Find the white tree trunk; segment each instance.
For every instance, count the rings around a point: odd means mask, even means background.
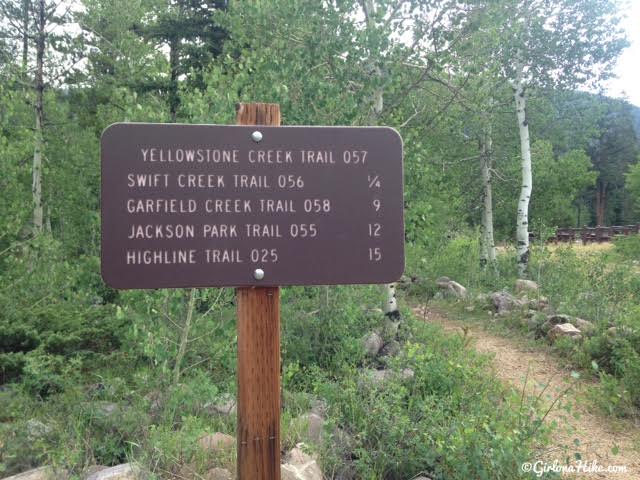
[[[400,318],[396,296],[396,283],[393,283],[385,285],[386,297],[386,302],[384,311],[386,316],[390,318],[395,320]]]
[[[490,124],[486,129],[482,137],[481,156],[481,174],[483,190],[482,198],[483,198],[481,237],[481,265],[483,268],[490,267],[496,269],[496,253],[494,237],[493,220],[492,195],[492,181],[491,177],[492,159],[492,133]]]
[[[369,122],[372,126],[378,124],[378,119],[384,108],[384,88],[381,81],[383,74],[382,70],[375,63],[373,58],[369,58],[370,67],[376,78],[380,83],[376,87],[370,99],[371,106]],[[400,318],[400,314],[397,306],[396,293],[396,283],[392,283],[384,285],[386,299],[384,311],[387,316],[394,319]],[[375,28],[374,21],[372,17],[375,13],[375,3],[371,0],[362,0],[361,5],[369,28]]]
[[[526,277],[528,268],[529,258],[529,240],[528,219],[529,205],[532,189],[532,170],[530,142],[528,123],[526,112],[526,93],[523,80],[519,79],[514,86],[515,92],[516,111],[518,123],[521,148],[521,158],[522,174],[521,189],[517,212],[517,254],[518,276],[522,278]]]
[[[38,26],[36,42],[36,66],[34,84],[36,97],[35,102],[35,119],[34,142],[34,150],[32,168],[32,189],[33,211],[33,225],[35,234],[40,234],[43,230],[44,221],[42,191],[42,176],[44,144],[44,135],[43,131],[44,127],[44,81],[43,77],[45,46],[45,27],[46,23],[45,14],[45,5],[44,0],[39,0],[38,5]]]

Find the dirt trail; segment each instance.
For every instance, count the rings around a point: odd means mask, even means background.
[[[463,333],[465,328],[475,350],[494,355],[494,370],[500,379],[521,391],[527,377],[526,393],[537,396],[547,386],[542,397],[548,405],[572,383],[576,383],[564,400],[573,406],[572,412],[580,412],[577,419],[560,407],[561,402],[557,403],[547,417],[547,422],[556,421],[559,426],[553,437],[553,446],[540,458],[551,465],[556,459],[562,464],[568,453],[579,452],[585,464],[596,461],[599,466],[626,466],[627,472],[581,473],[574,478],[603,478],[621,480],[640,480],[640,428],[632,422],[613,421],[598,412],[590,411],[584,401],[572,401],[584,394],[586,381],[575,381],[571,376],[571,371],[562,367],[560,360],[538,349],[527,348],[520,342],[499,336],[484,330],[481,326],[453,319],[445,313],[430,307],[428,309],[416,308],[414,313],[429,322],[441,325],[445,331]],[[617,447],[620,451],[614,455],[611,450]],[[580,442],[576,447],[575,438]]]

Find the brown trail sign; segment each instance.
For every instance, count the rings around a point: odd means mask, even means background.
[[[112,125],[103,133],[101,145],[102,187],[101,197],[102,235],[101,268],[105,282],[115,288],[165,288],[238,286],[237,292],[238,329],[238,479],[280,479],[280,350],[279,285],[365,284],[394,282],[403,274],[404,262],[402,140],[396,131],[382,127],[280,127],[280,112],[278,104],[239,104],[236,126],[124,123]]]
[[[393,129],[374,127],[268,127],[162,124],[116,124],[106,129],[102,139],[102,268],[104,280],[115,288],[160,288],[267,285],[308,285],[374,283],[389,283],[399,278],[403,269],[403,209],[402,146],[400,137]]]

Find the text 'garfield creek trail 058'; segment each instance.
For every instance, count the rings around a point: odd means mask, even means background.
[[[384,283],[398,280],[404,267],[402,140],[394,129],[379,127],[278,127],[118,123],[106,129],[102,137],[102,274],[108,284],[117,288],[161,288],[172,287]]]

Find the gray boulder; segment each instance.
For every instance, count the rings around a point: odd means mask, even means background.
[[[50,434],[52,430],[51,426],[48,425],[36,419],[30,419],[26,422],[26,426],[27,436],[31,439],[37,439],[45,437]]]
[[[315,459],[302,450],[304,444],[299,444],[286,455],[286,463],[281,465],[281,480],[323,480],[323,474]]]
[[[557,324],[550,329],[548,333],[548,338],[553,342],[557,341],[560,338],[569,338],[575,340],[581,339],[581,334],[580,330],[570,323],[565,323],[563,324]]]
[[[147,478],[147,475],[138,467],[129,463],[127,463],[103,469],[92,474],[87,477],[86,480],[137,480]]]
[[[455,297],[464,299],[468,297],[468,292],[466,288],[457,282],[453,281],[450,281],[448,291],[452,293]]]
[[[443,296],[464,299],[468,297],[468,292],[466,288],[457,282],[451,280],[447,277],[439,277],[436,282],[438,287],[442,291]]]
[[[304,436],[310,443],[318,446],[322,444],[324,425],[325,421],[320,415],[313,413],[309,413],[300,416],[298,421],[306,426],[306,431]]]
[[[369,379],[371,383],[378,386],[383,384],[387,381],[394,378],[404,381],[413,379],[415,374],[413,370],[409,368],[405,368],[398,372],[389,369],[375,370],[370,370],[365,372],[365,376]]]
[[[325,399],[313,397],[310,403],[311,405],[311,413],[315,414],[321,417],[326,417],[328,405]]]
[[[393,340],[388,342],[384,345],[380,351],[380,356],[386,357],[390,357],[394,356],[398,354],[401,348],[400,344],[397,340]]]
[[[549,301],[547,297],[541,297],[529,300],[528,305],[530,309],[539,311],[544,312],[548,312],[550,308]]]
[[[26,471],[10,477],[7,477],[3,480],[67,480],[70,476],[66,470],[58,469],[48,466],[42,467]]]
[[[543,334],[547,335],[552,328],[556,325],[561,324],[565,324],[569,323],[570,324],[572,320],[570,316],[565,314],[554,314],[546,317],[545,322],[541,325],[541,330]]]
[[[86,480],[93,475],[101,471],[109,468],[108,466],[100,465],[92,465],[90,466],[89,466],[83,470],[80,476],[81,480]]]
[[[504,315],[509,313],[521,307],[525,304],[509,293],[505,291],[500,292],[495,292],[490,295],[491,301],[495,310],[497,314]]]
[[[519,293],[523,293],[536,292],[539,290],[538,284],[534,281],[522,279],[517,279],[515,285],[515,291]]]
[[[382,337],[376,332],[370,332],[363,340],[363,346],[368,356],[374,357],[377,356],[384,344]]]

